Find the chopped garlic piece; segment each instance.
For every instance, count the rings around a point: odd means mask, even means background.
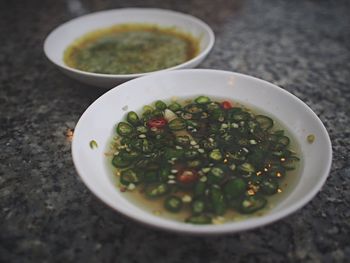
[[[172,111],[168,109],[165,109],[164,114],[164,118],[169,122],[172,120],[177,118],[177,115]]]

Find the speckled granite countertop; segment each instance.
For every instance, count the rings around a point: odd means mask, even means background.
[[[78,0],[54,1],[14,1],[0,3],[0,107],[0,262],[328,262],[349,262],[350,252],[350,116],[350,1],[281,1],[267,0],[227,1],[191,0],[186,1],[136,0],[127,1],[89,0],[82,2]],[[200,67],[231,70],[256,76],[281,86],[306,102],[319,116],[329,131],[333,143],[334,157],[331,173],[321,192],[306,206],[295,214],[266,227],[238,234],[218,237],[195,237],[183,236],[151,229],[130,221],[116,213],[94,197],[77,177],[72,162],[69,142],[65,136],[67,128],[73,128],[83,112],[104,90],[88,87],[66,77],[53,66],[44,56],[42,48],[44,38],[54,27],[76,16],[93,11],[127,6],[143,6],[167,8],[185,12],[200,17],[213,27],[217,38],[213,51]]]

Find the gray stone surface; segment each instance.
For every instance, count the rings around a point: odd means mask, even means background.
[[[285,1],[263,0],[231,1],[225,0],[213,1],[205,0],[171,1],[151,0],[111,1],[107,0],[15,1],[0,1],[0,181],[0,262],[328,262],[349,262],[350,252],[350,160],[350,116],[350,6],[349,1]],[[217,40],[213,51],[200,67],[230,70],[252,75],[279,85],[296,95],[310,106],[319,116],[329,131],[333,145],[334,157],[331,173],[321,192],[303,209],[286,218],[266,227],[233,235],[214,237],[198,237],[182,236],[147,228],[117,214],[92,195],[78,178],[74,169],[70,152],[70,143],[65,136],[66,128],[73,128],[83,112],[104,90],[88,87],[68,78],[59,72],[44,56],[42,48],[44,38],[54,27],[76,16],[93,11],[126,6],[143,6],[167,8],[186,12],[204,19],[215,31]]]

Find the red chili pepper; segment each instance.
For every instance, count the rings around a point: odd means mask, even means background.
[[[162,118],[156,118],[149,120],[147,123],[148,127],[153,128],[163,128],[167,123],[166,119]]]
[[[198,176],[196,171],[195,170],[191,170],[187,169],[180,171],[177,175],[177,180],[181,183],[185,185],[188,185],[193,183],[197,181],[198,180]]]
[[[221,105],[225,110],[230,109],[233,107],[231,102],[227,101],[223,101],[221,104]]]

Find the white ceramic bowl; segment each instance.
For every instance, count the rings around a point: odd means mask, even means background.
[[[53,30],[47,37],[44,43],[44,51],[49,60],[61,69],[67,75],[77,80],[87,84],[100,87],[111,88],[120,83],[134,78],[153,73],[153,72],[146,73],[118,75],[106,74],[92,73],[74,69],[66,65],[63,60],[63,54],[67,47],[76,39],[89,32],[114,25],[126,23],[142,23],[155,24],[161,27],[174,27],[182,32],[191,34],[195,38],[199,39],[200,50],[196,57],[190,60],[176,66],[162,70],[169,70],[195,67],[205,58],[213,47],[215,38],[213,32],[209,26],[199,19],[189,15],[169,10],[145,8],[125,8],[98,12],[82,16],[65,23]]]
[[[83,181],[92,192],[104,202],[114,209],[125,215],[139,221],[158,228],[186,233],[199,234],[217,234],[235,232],[257,227],[273,222],[294,212],[310,201],[321,188],[327,177],[330,169],[332,157],[331,143],[327,132],[321,121],[309,107],[295,96],[280,88],[268,82],[249,76],[225,71],[197,69],[181,70],[157,73],[127,82],[107,92],[94,102],[83,114],[76,126],[72,146],[73,161],[77,170]],[[301,148],[304,163],[300,173],[299,181],[291,193],[264,216],[251,218],[243,221],[226,223],[221,225],[193,225],[161,218],[143,210],[128,201],[112,182],[111,177],[112,172],[106,164],[106,158],[104,154],[108,146],[108,142],[115,132],[115,126],[125,115],[126,110],[138,110],[144,105],[160,99],[168,99],[174,96],[184,97],[202,95],[217,96],[240,101],[253,105],[278,118],[293,134]],[[311,145],[305,138],[310,134],[314,134],[316,139]],[[96,140],[99,147],[93,150],[89,146],[90,140]]]

